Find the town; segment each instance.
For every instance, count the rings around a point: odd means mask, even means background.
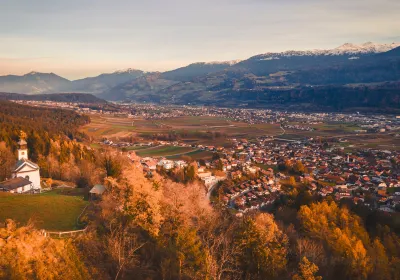
[[[139,118],[155,121],[188,116],[222,118],[233,122],[243,122],[249,124],[265,123],[280,125],[276,135],[263,135],[256,137],[233,138],[226,134],[227,140],[221,145],[212,145],[212,139],[207,143],[189,143],[183,139],[166,140],[135,138],[135,142],[123,141],[117,137],[104,137],[96,145],[122,149],[134,161],[139,161],[148,176],[157,171],[166,173],[185,168],[193,161],[196,166],[196,175],[203,183],[213,203],[220,203],[240,214],[248,211],[268,209],[280,196],[292,191],[297,186],[305,187],[310,194],[321,197],[330,197],[338,201],[343,199],[350,200],[356,204],[362,204],[374,210],[389,212],[400,211],[400,152],[395,144],[387,145],[388,149],[377,149],[375,144],[367,145],[350,145],[352,137],[366,135],[385,135],[396,140],[399,136],[400,126],[400,117],[386,115],[371,115],[332,113],[278,112],[270,110],[183,106],[167,106],[136,104],[117,104],[118,110],[108,111],[83,107],[83,104],[28,101],[19,102],[37,106],[60,107],[91,115],[108,115],[133,120]],[[340,132],[319,135],[316,127],[326,124],[333,125],[337,128],[349,123],[353,124]],[[151,154],[137,157],[135,153],[160,150],[165,148],[188,149],[173,155]],[[190,154],[206,152],[208,156],[192,159]],[[218,130],[219,126],[207,126]],[[297,130],[300,134],[294,137]],[[302,134],[304,131],[311,134]]]

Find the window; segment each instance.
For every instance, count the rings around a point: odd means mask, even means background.
[[[25,176],[25,179],[28,180],[30,179],[29,176]]]

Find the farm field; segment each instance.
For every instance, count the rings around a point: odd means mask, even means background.
[[[117,140],[122,137],[132,136],[146,141],[150,141],[154,135],[167,135],[173,133],[179,134],[179,140],[191,144],[197,144],[230,147],[232,144],[230,138],[240,139],[244,138],[250,141],[259,136],[274,136],[281,139],[296,140],[300,140],[309,137],[325,139],[334,138],[344,138],[349,141],[338,145],[345,147],[345,151],[350,152],[354,149],[363,148],[378,148],[392,150],[400,146],[400,137],[396,137],[386,134],[357,134],[354,130],[361,129],[356,123],[326,123],[313,125],[309,125],[317,130],[313,131],[305,131],[293,129],[281,129],[279,124],[249,124],[216,117],[191,117],[191,116],[171,118],[163,120],[149,120],[138,118],[134,119],[125,117],[118,117],[99,115],[90,115],[92,122],[81,129],[95,141],[105,138],[113,140]],[[165,150],[152,150],[146,147],[133,147],[129,150],[137,151],[138,155],[143,156],[168,156],[171,158],[180,158],[184,152],[190,153],[190,150],[174,150],[170,148]],[[209,155],[197,152],[189,156],[196,158]],[[219,133],[220,137],[210,137],[213,134]],[[96,144],[92,146],[94,148],[98,148]]]
[[[132,146],[130,147],[129,147],[124,148],[128,151],[136,151],[150,148],[147,146]]]
[[[213,155],[213,153],[208,151],[196,150],[195,151],[189,152],[185,154],[172,156],[166,156],[166,158],[173,160],[178,160],[183,158],[181,157],[189,157],[194,160],[205,159],[211,159]]]
[[[84,208],[89,203],[83,199],[83,190],[79,189],[69,189],[59,190],[53,190],[46,193],[38,194],[34,195],[24,194],[19,195],[15,194],[0,193],[0,221],[2,222],[6,219],[12,219],[24,226],[31,218],[37,228],[58,231],[65,231],[77,229],[76,221]]]
[[[142,149],[137,151],[136,154],[141,157],[145,157],[150,156],[150,157],[167,156],[171,156],[175,155],[186,154],[194,151],[194,149],[190,147],[167,146],[166,146],[157,146],[159,147],[154,147],[146,149]]]
[[[181,140],[186,140],[193,144],[214,145],[218,145],[225,146],[230,144],[226,138],[252,138],[264,135],[277,135],[283,132],[278,125],[260,124],[250,125],[246,123],[238,122],[234,122],[226,119],[215,117],[183,117],[171,118],[163,120],[150,120],[98,115],[90,115],[91,123],[81,129],[94,140],[101,140],[102,138],[115,139],[122,137],[132,136],[141,137],[148,137],[159,134],[168,134],[174,132],[179,133],[184,135]],[[211,139],[206,133],[219,133],[225,136]]]

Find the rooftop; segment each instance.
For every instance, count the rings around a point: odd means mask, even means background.
[[[9,191],[17,189],[24,186],[32,184],[33,183],[26,179],[21,177],[17,177],[6,181],[0,182],[0,188],[4,189]]]

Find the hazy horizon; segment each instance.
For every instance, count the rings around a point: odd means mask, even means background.
[[[111,2],[104,0],[64,1],[38,0],[33,3],[26,0],[5,0],[0,15],[0,75],[14,74],[19,75],[33,71],[42,72],[52,72],[69,79],[76,79],[128,68],[133,68],[148,71],[167,71],[196,62],[222,61],[248,58],[260,53],[290,50],[331,49],[348,42],[358,44],[370,41],[381,43],[400,42],[400,18],[398,14],[400,7],[399,1],[391,0],[343,1],[324,1],[309,0],[303,1],[285,0],[278,3],[274,1],[248,0],[192,1],[175,0],[169,1],[152,0],[147,2],[120,0]]]

